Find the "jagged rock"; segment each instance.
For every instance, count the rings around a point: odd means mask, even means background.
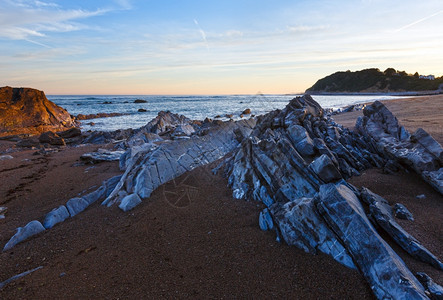
[[[303,157],[308,156],[310,156],[314,154],[314,144],[312,140],[309,136],[305,128],[299,125],[294,124],[290,126],[287,128],[288,134],[296,149]]]
[[[379,235],[366,217],[364,210],[357,197],[350,189],[343,185],[326,184],[320,187],[319,197],[315,201],[316,207],[329,226],[344,244],[346,248],[370,285],[373,292],[378,299],[428,299],[422,286],[407,268],[401,259]]]
[[[49,131],[42,133],[39,137],[39,142],[42,143],[46,143],[51,145],[60,146],[65,146],[66,144],[63,138],[51,131]]]
[[[183,140],[179,140],[169,143],[163,143],[154,149],[149,148],[138,152],[127,160],[125,164],[126,168],[125,172],[117,185],[110,195],[101,203],[110,206],[114,203],[120,203],[124,197],[135,193],[142,199],[148,198],[155,189],[162,184],[180,175],[197,167],[214,161],[222,157],[239,145],[236,140],[234,131],[239,127],[245,126],[250,127],[255,125],[255,120],[245,120],[237,122],[228,122],[224,123],[220,126],[213,127],[206,135],[202,136],[193,135],[189,139]],[[166,115],[162,114],[157,120],[151,128],[157,131],[163,128],[164,123],[160,122]]]
[[[264,231],[271,230],[274,228],[274,225],[272,217],[268,209],[267,208],[263,210],[262,210],[259,215],[259,224],[260,228]]]
[[[403,204],[397,203],[394,206],[394,213],[396,218],[403,219],[407,220],[414,221],[414,219],[412,214]]]
[[[323,182],[327,183],[341,179],[342,177],[340,173],[335,166],[329,157],[325,154],[323,154],[312,162],[309,166],[323,181]]]
[[[186,125],[178,125],[174,130],[172,134],[173,137],[186,136],[190,136],[195,132],[194,128],[190,125],[188,124],[184,124]]]
[[[120,204],[119,207],[121,209],[126,212],[132,209],[141,203],[142,201],[139,196],[135,193],[134,194],[128,195],[122,199]]]
[[[81,136],[81,130],[78,128],[72,128],[70,129],[65,131],[57,132],[58,136],[59,136],[65,139],[73,138]]]
[[[127,113],[98,113],[96,114],[90,114],[86,115],[82,114],[78,114],[75,118],[78,120],[86,120],[90,119],[103,118],[120,116],[127,115]]]
[[[419,260],[430,264],[438,269],[443,270],[443,264],[428,250],[418,241],[401,227],[394,219],[391,208],[386,200],[379,196],[373,193],[368,189],[363,187],[361,193],[362,198],[369,206],[371,216],[377,223],[383,229],[406,251],[411,255]]]
[[[357,131],[364,135],[366,135],[377,150],[388,158],[391,159],[412,169],[422,176],[425,181],[426,181],[443,195],[443,162],[441,158],[443,154],[443,149],[437,142],[422,129],[417,130],[415,134],[411,136],[404,127],[400,125],[395,117],[382,103],[377,101],[372,104],[365,107],[363,111],[365,117],[359,117],[355,127]]]
[[[43,220],[43,225],[45,229],[49,229],[51,228],[58,223],[62,222],[68,218],[70,217],[70,215],[67,209],[64,205],[54,209],[46,215],[44,221]]]
[[[11,238],[4,247],[3,251],[7,251],[13,248],[14,246],[23,241],[34,235],[38,234],[44,231],[45,231],[45,229],[42,224],[38,221],[35,220],[30,222],[25,226],[23,227],[18,227],[17,230],[16,234],[12,237]]]
[[[102,185],[96,190],[86,195],[83,195],[82,198],[90,205],[95,202],[99,200],[104,199],[106,195],[106,189],[105,185]]]
[[[417,275],[418,280],[422,283],[426,290],[430,295],[430,298],[434,300],[443,300],[443,287],[435,283],[427,274],[422,272],[419,272],[415,275]]]
[[[38,134],[50,130],[62,130],[78,126],[68,112],[47,99],[44,92],[29,88],[0,87],[0,136],[25,133],[34,134]]]
[[[84,210],[89,206],[89,203],[85,200],[82,198],[73,198],[69,200],[68,200],[66,204],[66,206],[71,216],[72,217],[73,217]]]
[[[105,161],[119,161],[121,156],[125,153],[125,151],[119,150],[114,151],[110,151],[105,149],[99,149],[95,152],[87,153],[81,155],[80,159],[88,163],[93,163],[91,164],[99,163]]]
[[[317,213],[313,198],[299,198],[285,204],[277,203],[271,206],[271,210],[283,238],[288,245],[293,245],[298,247],[309,253],[315,254],[319,251],[332,256],[337,261],[351,268],[356,268],[351,258],[346,250],[333,232],[328,227],[323,220]]]
[[[440,163],[443,163],[443,149],[441,145],[431,136],[424,130],[420,128],[416,130],[416,131],[411,137],[412,141],[420,143],[424,148],[438,159],[439,159]]]
[[[32,138],[27,138],[20,141],[15,145],[18,147],[27,148],[31,148],[40,146],[40,145],[39,141],[37,137],[30,137]]]

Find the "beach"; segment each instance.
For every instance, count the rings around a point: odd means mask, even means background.
[[[216,163],[198,168],[158,188],[149,199],[130,212],[124,213],[116,207],[107,208],[95,203],[83,213],[72,218],[0,255],[0,282],[22,272],[44,266],[31,274],[9,284],[0,291],[0,299],[31,298],[244,298],[363,299],[373,299],[371,289],[358,271],[349,269],[323,254],[314,255],[276,241],[275,233],[261,231],[258,225],[258,215],[264,204],[233,199],[231,190],[221,172],[212,175],[211,169]],[[79,159],[80,155],[109,145],[89,145],[82,147],[69,147],[45,154],[35,154],[36,150],[22,150],[6,153],[14,158],[0,161],[0,206],[9,207],[4,219],[0,219],[0,242],[2,247],[14,233],[16,228],[36,219],[40,221],[44,214],[86,190],[94,190],[105,180],[121,173],[116,162],[105,162],[94,165],[83,165]],[[403,204],[414,214],[415,222],[401,220],[397,221],[439,258],[443,258],[443,207],[441,196],[415,174],[402,171],[396,174],[382,174],[381,170],[371,169],[348,181],[357,187],[366,186],[393,204],[398,202]],[[442,145],[443,141],[443,95],[391,100],[384,102],[410,132],[423,127]],[[441,272],[413,259],[397,246],[392,245],[413,272],[427,272],[438,284],[443,284]],[[334,115],[336,122],[352,128],[361,111]],[[0,141],[0,151],[4,152],[13,146],[12,142]],[[425,195],[425,199],[416,199],[417,195]]]

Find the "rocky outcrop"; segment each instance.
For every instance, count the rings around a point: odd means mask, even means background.
[[[380,102],[377,101],[372,104],[365,107],[363,117],[359,117],[356,123],[356,130],[363,135],[367,136],[372,146],[378,150],[384,156],[391,159],[416,172],[427,182],[443,195],[443,149],[441,145],[427,133],[422,129],[418,129],[412,136],[404,127],[400,125],[396,117]]]
[[[100,118],[104,118],[122,116],[127,115],[129,114],[123,113],[99,113],[95,114],[89,114],[85,115],[83,114],[79,114],[74,118],[77,120],[86,120]]]
[[[126,210],[141,202],[138,200],[149,198],[152,192],[161,185],[188,171],[221,158],[236,148],[239,144],[236,138],[251,131],[255,123],[254,119],[235,122],[226,122],[219,126],[212,127],[207,131],[200,131],[200,135],[194,135],[186,139],[179,139],[173,142],[167,140],[156,144],[150,143],[138,148],[129,150],[120,165],[125,167],[125,172],[116,187],[102,204],[108,206],[117,203],[121,209]],[[174,120],[169,116],[159,114],[158,118],[148,124],[145,128],[157,133],[163,133],[173,126],[176,128],[185,124],[186,119],[180,117]]]
[[[226,164],[225,170],[234,198],[261,201],[268,207],[260,213],[259,226],[265,230],[272,230],[288,244],[293,245],[313,254],[321,252],[329,255],[342,264],[359,269],[365,277],[378,299],[427,299],[424,289],[395,252],[383,239],[372,222],[375,217],[366,215],[364,206],[370,206],[360,200],[362,192],[347,183],[343,180],[370,167],[383,167],[393,156],[386,155],[371,140],[358,133],[348,131],[324,116],[323,110],[310,96],[304,96],[292,100],[286,108],[280,111],[275,111],[257,119],[257,125],[249,136],[245,139]],[[407,134],[403,129],[398,129],[395,122],[390,122],[388,128],[393,131],[397,130],[397,136],[406,138]],[[402,229],[403,240],[415,241],[414,249],[421,244]],[[411,255],[421,259],[425,250],[421,251],[410,251]],[[427,251],[430,257],[438,259]]]
[[[68,129],[77,126],[77,124],[66,110],[56,105],[47,99],[44,92],[29,88],[20,88],[2,87],[0,90],[0,136],[28,133],[29,134],[38,134],[50,130],[55,131]]]

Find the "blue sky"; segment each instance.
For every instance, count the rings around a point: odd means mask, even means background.
[[[239,94],[303,92],[317,80],[336,71],[357,70],[374,66],[383,70],[388,67],[423,74],[443,75],[443,0],[393,0],[329,1],[321,0],[299,1],[239,1],[186,1],[182,0],[144,1],[119,0],[113,1],[56,1],[0,0],[0,86],[26,86],[43,90],[48,94]]]

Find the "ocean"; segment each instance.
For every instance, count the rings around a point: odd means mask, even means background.
[[[71,115],[106,113],[123,113],[128,114],[123,116],[86,120],[82,121],[82,129],[96,131],[111,131],[119,129],[138,128],[144,125],[157,116],[158,112],[162,110],[184,115],[190,119],[203,120],[207,117],[212,118],[218,115],[222,116],[222,120],[227,120],[226,115],[232,114],[234,120],[240,119],[240,114],[248,107],[254,115],[261,115],[276,109],[283,109],[296,95],[269,95],[257,94],[255,95],[184,96],[145,95],[47,95],[48,99],[67,110]],[[324,108],[339,108],[354,104],[369,102],[377,100],[385,100],[401,98],[397,96],[377,95],[345,95],[329,96],[320,95],[312,97]],[[133,103],[137,99],[146,100],[148,103]],[[139,109],[145,109],[147,112],[138,112]],[[91,121],[95,125],[88,125]]]

